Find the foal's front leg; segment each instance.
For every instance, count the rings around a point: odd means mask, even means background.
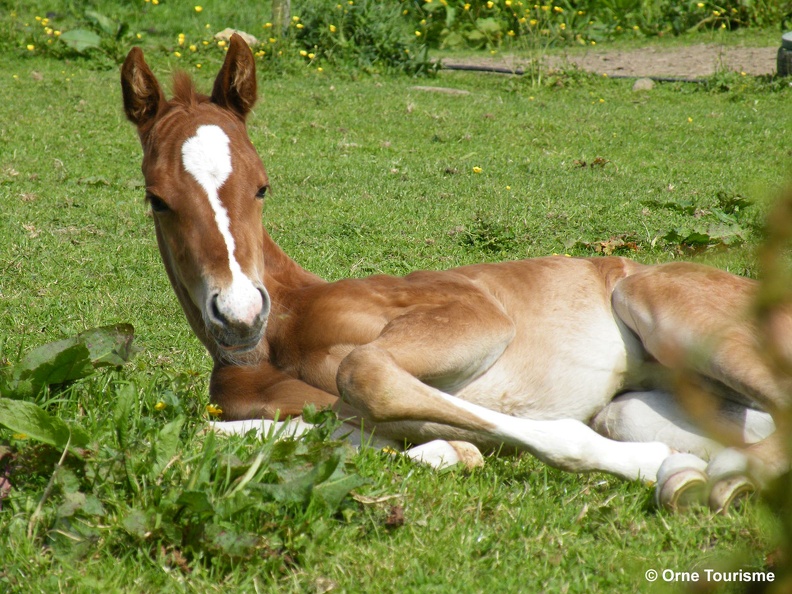
[[[528,451],[550,465],[569,471],[605,471],[627,479],[645,478],[654,482],[659,467],[672,451],[662,443],[621,443],[604,438],[579,421],[569,419],[540,421],[514,417],[467,402],[447,393],[465,385],[487,371],[508,347],[514,336],[514,325],[497,304],[483,295],[443,305],[418,308],[390,322],[376,340],[353,350],[341,363],[337,378],[341,397],[382,428],[393,423],[406,439],[464,439],[480,444],[501,444]]]

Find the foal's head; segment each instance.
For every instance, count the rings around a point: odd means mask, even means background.
[[[270,306],[269,297],[261,281],[264,271],[261,211],[268,180],[265,170],[247,135],[245,120],[256,99],[255,65],[251,51],[239,36],[234,36],[210,97],[196,93],[187,75],[179,74],[174,78],[174,97],[168,102],[138,47],[131,50],[122,68],[121,80],[126,116],[137,126],[143,149],[143,171],[146,187],[146,197],[152,209],[159,249],[172,284],[195,331],[217,360],[238,360],[257,347],[263,335]]]

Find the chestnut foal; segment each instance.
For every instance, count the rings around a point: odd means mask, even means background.
[[[121,77],[125,114],[136,125],[143,148],[143,172],[159,248],[169,278],[192,328],[214,359],[209,395],[227,421],[259,419],[242,425],[242,431],[270,419],[300,416],[305,404],[335,408],[385,437],[417,444],[441,440],[469,442],[481,447],[527,451],[550,465],[574,472],[603,471],[628,479],[657,480],[658,501],[671,507],[691,497],[709,496],[709,504],[720,511],[753,486],[749,473],[761,468],[765,478],[787,467],[771,416],[788,408],[788,388],[762,359],[758,330],[747,315],[757,288],[756,282],[689,262],[647,266],[622,258],[541,258],[436,271],[419,271],[402,278],[381,275],[329,283],[300,267],[276,245],[261,225],[263,199],[269,186],[267,174],[246,132],[246,119],[258,96],[253,54],[240,37],[234,35],[210,96],[197,93],[187,75],[176,74],[173,99],[167,100],[138,47],[131,50],[123,66]],[[696,374],[718,394],[717,416],[740,434],[741,447],[725,449],[699,433],[674,402],[673,368],[690,352]],[[792,315],[780,319],[787,337]],[[233,423],[217,423],[220,430],[240,429]],[[442,454],[455,460],[454,447]]]

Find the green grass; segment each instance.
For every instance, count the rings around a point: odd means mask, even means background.
[[[206,448],[204,404],[210,361],[187,325],[165,277],[143,203],[138,138],[123,118],[117,73],[83,60],[57,61],[15,50],[4,52],[0,89],[0,334],[3,358],[14,361],[23,350],[100,325],[127,321],[136,327],[138,357],[120,371],[108,371],[37,399],[52,413],[83,424],[96,439],[85,467],[70,457],[66,461],[83,491],[96,494],[105,512],[68,514],[63,507],[74,484],[60,475],[29,540],[27,530],[61,454],[0,429],[0,443],[13,451],[10,481],[15,487],[0,510],[0,589],[11,592],[284,591],[408,592],[647,591],[644,571],[722,566],[742,562],[760,568],[781,539],[776,520],[759,501],[726,518],[702,511],[676,516],[653,508],[650,488],[600,475],[576,476],[549,469],[529,457],[490,459],[480,471],[436,473],[382,453],[367,451],[351,457],[347,469],[370,480],[355,493],[372,498],[396,496],[375,504],[346,499],[337,512],[314,505],[266,505],[223,520],[234,529],[251,530],[263,539],[253,555],[243,559],[170,545],[166,536],[144,537],[123,523],[133,509],[167,512],[169,501],[199,473]],[[672,238],[697,230],[722,247],[698,248],[700,259],[755,277],[759,229],[770,200],[787,179],[790,161],[791,92],[785,85],[724,75],[708,87],[660,85],[651,93],[633,94],[629,83],[572,73],[538,87],[517,78],[444,73],[427,84],[470,91],[464,96],[415,91],[416,80],[403,77],[353,77],[327,69],[279,78],[264,74],[249,132],[267,167],[273,188],[263,221],[283,248],[305,267],[329,279],[553,254],[591,255],[596,244],[623,235],[631,245],[618,251],[648,263],[695,256],[693,249]],[[179,436],[180,460],[157,478],[146,475],[165,423],[184,418]],[[218,441],[216,455],[250,459],[262,448],[249,438]],[[208,53],[197,79],[207,89],[222,56]],[[151,65],[164,81],[176,60],[154,53]],[[214,474],[202,489],[220,502],[225,482]],[[725,213],[724,198],[753,201],[743,212]],[[744,240],[738,245],[722,226],[732,225]],[[402,510],[405,523],[392,520]]]

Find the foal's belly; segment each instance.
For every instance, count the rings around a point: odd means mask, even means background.
[[[519,328],[514,340],[501,357],[489,370],[457,392],[460,398],[512,416],[539,419],[574,419],[587,422],[631,382],[631,372],[640,358],[640,345],[620,329],[610,309],[596,309],[572,314],[568,318],[537,321],[532,325]]]

